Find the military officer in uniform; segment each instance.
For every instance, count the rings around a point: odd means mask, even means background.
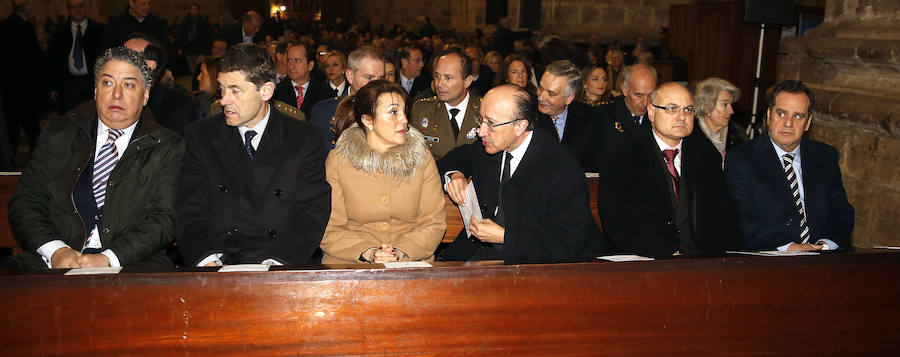
[[[472,83],[471,61],[463,51],[457,48],[451,48],[439,54],[433,74],[433,82],[436,96],[421,99],[415,102],[412,108],[409,122],[410,126],[421,131],[424,135],[429,148],[435,159],[439,159],[455,147],[470,143],[478,139],[476,119],[479,109],[481,98],[469,93],[469,87]]]

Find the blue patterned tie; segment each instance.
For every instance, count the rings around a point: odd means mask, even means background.
[[[807,224],[807,220],[802,200],[800,194],[800,190],[797,177],[792,165],[795,158],[795,153],[788,153],[783,155],[784,170],[789,187],[793,197],[796,209],[801,216],[800,226],[801,230],[800,236],[801,240],[801,243],[808,243],[810,236],[809,228]]]
[[[258,134],[254,131],[250,130],[245,133],[245,137],[244,148],[250,160],[252,161],[254,157],[256,151],[252,145],[252,139]]]
[[[95,159],[93,172],[92,187],[98,209],[104,207],[108,179],[118,160],[118,155],[115,142],[124,132],[121,130],[109,129],[108,139],[101,148]]]
[[[74,42],[73,54],[74,66],[76,69],[80,70],[84,67],[83,46],[83,34],[82,30],[81,25],[77,25],[77,30]]]

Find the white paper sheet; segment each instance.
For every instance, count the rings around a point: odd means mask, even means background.
[[[463,205],[458,205],[463,222],[465,226],[467,237],[471,236],[469,224],[471,217],[475,217],[478,221],[482,220],[482,216],[478,199],[475,189],[473,181],[469,181],[466,187],[465,196],[466,194],[466,203]]]
[[[601,259],[614,262],[620,262],[641,261],[651,261],[655,259],[653,258],[635,255],[610,255],[608,256],[601,256],[597,259]]]
[[[725,253],[733,254],[737,254],[759,256],[798,256],[819,255],[819,252],[813,251],[779,251],[760,251],[756,252],[752,251],[728,251]]]
[[[384,267],[388,269],[409,268],[429,268],[433,266],[429,263],[420,261],[414,261],[410,262],[391,262],[383,263]]]
[[[874,246],[871,248],[878,249],[885,249],[896,250],[900,250],[900,246],[882,246],[878,245],[880,246]]]
[[[226,265],[219,269],[218,272],[253,272],[268,271],[271,265],[265,264],[236,264],[234,265]]]
[[[122,267],[95,267],[93,268],[74,268],[65,273],[65,275],[84,275],[107,274],[116,274],[121,271]]]

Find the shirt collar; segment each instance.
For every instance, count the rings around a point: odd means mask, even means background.
[[[532,137],[533,131],[526,131],[526,137],[522,143],[516,148],[509,152],[513,156],[513,160],[521,160],[526,152],[530,144]]]
[[[659,147],[660,151],[669,149],[667,150],[675,149],[679,150],[679,155],[680,155],[682,147],[683,139],[675,146],[677,147],[671,147],[667,144],[659,137],[655,131],[652,131],[652,134],[658,147]]]
[[[256,132],[257,134],[254,139],[254,141],[262,137],[266,129],[269,118],[274,107],[270,105],[266,104],[268,108],[267,109],[267,113],[263,119],[252,128],[249,128],[245,126],[238,127],[239,133],[243,141],[244,136],[247,131],[252,130]]]
[[[303,88],[305,90],[307,89],[311,81],[307,80],[308,81],[303,84],[300,84],[299,86]],[[292,88],[295,88],[299,85],[295,81],[291,80]]]
[[[444,101],[445,106],[448,111],[451,109],[455,108],[460,110],[460,112],[465,112],[465,111],[468,106],[469,99],[471,95],[467,92],[465,97],[464,98],[458,105],[454,106],[449,105],[449,103],[445,102]]]
[[[77,26],[81,24],[81,29],[83,33],[86,29],[88,25],[88,19],[86,18],[82,21],[77,23],[73,21],[70,21],[72,31],[75,32],[77,31]]]
[[[104,124],[98,117],[97,122],[98,123],[97,128],[97,134],[96,132],[97,137],[105,141],[108,134],[109,127]],[[122,130],[123,134],[119,137],[129,138],[129,141],[139,121],[140,120],[136,120],[133,124],[126,128]]]
[[[784,155],[788,153],[793,153],[794,155],[794,162],[799,162],[800,158],[800,151],[801,145],[798,145],[793,151],[789,152],[788,152],[784,150],[773,141],[770,136],[770,141],[776,152],[779,159],[779,161],[781,161]]]

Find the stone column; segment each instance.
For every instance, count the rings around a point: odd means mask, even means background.
[[[900,236],[896,224],[900,215],[900,2],[872,0],[827,0],[825,22],[802,37],[782,40],[777,71],[778,82],[787,79],[800,79],[813,89],[815,96],[812,125],[808,134],[812,138],[835,146],[841,154],[840,165],[847,194],[856,211],[856,224],[851,243],[856,247],[869,247],[883,244],[900,245]]]

